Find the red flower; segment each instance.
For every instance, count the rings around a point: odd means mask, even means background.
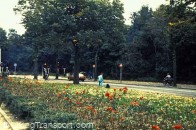
[[[182,126],[179,124],[176,124],[172,127],[176,130],[177,129],[181,130],[179,129],[182,129]]]
[[[57,95],[58,99],[59,98],[61,97],[61,93],[59,92]]]
[[[105,110],[110,111],[114,110],[113,109],[112,107],[109,107]]]
[[[153,125],[152,128],[154,130],[159,130],[159,126],[155,125]]]
[[[113,96],[109,96],[108,98],[109,100],[113,100]]]
[[[75,102],[76,105],[80,105],[80,102]]]
[[[106,91],[105,96],[109,98],[110,94],[107,92]]]
[[[123,92],[125,95],[127,93],[127,89],[124,89]]]

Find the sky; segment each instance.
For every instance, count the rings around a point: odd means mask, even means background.
[[[24,27],[21,23],[21,20],[22,16],[18,14],[15,14],[14,10],[13,12],[13,8],[17,5],[18,0],[0,0],[0,27],[4,29],[8,34],[9,30],[10,29],[14,29],[16,30],[18,34],[22,34],[25,32],[25,28]],[[125,24],[130,25],[131,23],[130,17],[129,19],[131,13],[136,12],[140,10],[142,6],[146,5],[153,9],[154,10],[160,6],[158,5],[165,4],[169,3],[164,0],[121,0],[121,1],[124,5],[124,14],[123,14],[125,18],[126,19]]]

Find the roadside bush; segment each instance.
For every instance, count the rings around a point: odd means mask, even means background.
[[[53,123],[75,123],[77,118],[75,114],[66,113],[62,111],[56,111],[50,110],[46,104],[36,99],[30,98],[23,96],[17,96],[13,95],[7,90],[3,87],[0,87],[0,103],[4,103],[6,107],[7,108],[11,111],[10,112],[14,114],[21,119],[23,119],[30,122],[34,122]],[[37,130],[39,129],[35,127],[33,130]],[[32,129],[30,126],[29,130],[30,129]],[[50,128],[47,129],[50,130]],[[52,127],[51,129],[53,129]]]
[[[31,122],[38,122],[53,123],[67,123],[71,121],[73,121],[77,119],[75,115],[75,114],[66,113],[62,111],[58,111],[46,110],[47,111],[43,111],[37,112],[35,118],[32,119]]]
[[[1,103],[4,103],[6,107],[10,110],[11,113],[16,114],[19,118],[27,120],[31,120],[30,119],[35,117],[36,113],[39,113],[39,111],[43,111],[48,108],[47,107],[45,104],[38,101],[36,101],[32,99],[28,99],[25,97],[19,96],[15,96],[11,95],[11,93],[6,90],[2,89],[2,86],[0,90],[0,96],[1,94],[0,99]]]

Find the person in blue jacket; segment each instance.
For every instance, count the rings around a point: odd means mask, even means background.
[[[99,86],[103,86],[103,73],[102,73],[98,76],[98,80]]]

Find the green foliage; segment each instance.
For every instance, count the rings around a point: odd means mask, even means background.
[[[6,40],[7,42],[6,31],[1,28],[0,29],[0,47],[1,47],[5,46]]]
[[[93,122],[93,128],[100,129],[111,129],[109,128],[118,129],[124,128],[133,129],[148,129],[152,127],[152,125],[158,125],[162,129],[167,128],[171,130],[174,124],[179,124],[185,129],[193,129],[196,127],[195,123],[196,117],[196,103],[194,98],[177,96],[169,94],[165,94],[154,92],[145,92],[134,90],[128,89],[127,87],[121,88],[111,88],[111,89],[100,87],[85,85],[87,86],[82,85],[64,84],[56,84],[46,83],[42,84],[36,81],[28,80],[9,80],[3,81],[1,80],[0,84],[3,85],[3,90],[9,90],[9,93],[13,93],[9,97],[10,101],[19,101],[15,105],[22,104],[17,110],[23,110],[23,112],[34,110],[34,117],[29,121],[31,122],[30,126],[31,128],[36,125],[31,124],[36,122],[47,123],[72,123],[72,127],[73,126],[78,123]],[[0,94],[2,94],[2,86],[0,89]],[[34,104],[39,109],[35,109]],[[43,107],[40,103],[44,102]],[[44,105],[46,103],[47,107]],[[96,124],[94,124],[95,120]]]
[[[15,30],[10,30],[7,38],[4,29],[0,29],[0,45],[3,49],[3,62],[9,65],[10,70],[14,70],[13,63],[18,63],[17,69],[21,70],[32,71],[32,65],[36,74],[40,72],[42,64],[47,63],[53,73],[56,71],[57,64],[59,61],[59,67],[65,67],[67,72],[74,72],[76,76],[75,83],[77,83],[78,71],[92,71],[92,65],[96,63],[96,73],[103,72],[106,77],[117,79],[119,71],[118,64],[123,63],[123,78],[129,79],[142,78],[147,79],[151,77],[155,79],[162,79],[168,71],[176,77],[178,81],[188,81],[195,82],[196,63],[194,59],[195,55],[195,5],[195,0],[170,0],[170,5],[162,5],[154,11],[148,7],[142,7],[140,11],[134,12],[131,16],[131,26],[124,25],[124,19],[122,15],[124,11],[122,3],[118,0],[111,1],[106,0],[44,0],[40,1],[34,0],[19,0],[18,4],[14,10],[20,13],[24,16],[23,23],[27,30],[23,36],[19,36]]]
[[[194,34],[194,30],[192,30],[195,25],[195,21],[193,16],[195,13],[195,11],[191,9],[190,2],[175,3],[175,2],[171,5],[161,5],[156,11],[152,12],[148,7],[144,7],[138,12],[133,13],[132,18],[132,25],[129,32],[128,37],[128,44],[125,50],[125,55],[123,58],[125,62],[125,68],[128,72],[132,74],[132,77],[154,77],[158,79],[162,79],[167,72],[173,73],[174,78],[176,78],[176,73],[179,81],[190,81],[195,82],[195,79],[193,77],[193,73],[189,72],[195,72],[195,70],[192,66],[196,65],[195,64],[192,56],[196,54],[194,52],[195,44],[195,39],[193,39]],[[189,44],[193,48],[191,49],[189,48],[193,53],[188,53],[188,49]],[[184,60],[185,58],[186,54],[188,60]],[[185,73],[191,76],[184,76]],[[190,70],[186,69],[184,72],[184,67],[189,69]],[[175,69],[177,65],[177,73]],[[190,66],[186,67],[186,64]]]
[[[31,122],[41,122],[56,123],[70,123],[68,122],[73,121],[77,119],[75,115],[70,113],[67,113],[63,111],[59,111],[45,110],[46,111],[42,111],[38,113],[35,114],[37,114],[36,117],[31,120]]]
[[[76,114],[70,114],[63,111],[56,111],[49,109],[45,102],[40,101],[42,100],[37,99],[34,97],[29,98],[27,94],[27,97],[18,95],[16,92],[14,96],[13,93],[5,88],[6,87],[0,87],[0,104],[3,103],[6,105],[6,109],[7,107],[10,111],[10,112],[14,114],[21,119],[31,122],[53,123],[66,123],[73,122],[71,123],[77,122],[76,119],[77,119],[75,115]],[[39,128],[34,128],[37,129]]]

